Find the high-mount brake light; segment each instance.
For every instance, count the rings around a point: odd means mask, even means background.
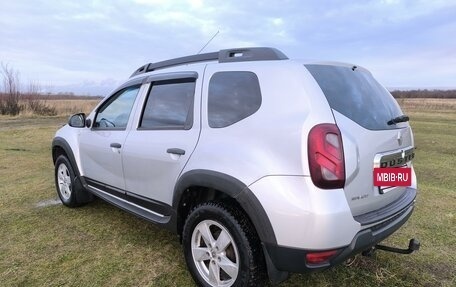
[[[345,184],[345,172],[344,157],[341,133],[336,124],[320,124],[313,127],[309,133],[308,140],[308,156],[310,173],[313,183],[318,187],[324,189],[332,189],[343,188]]]

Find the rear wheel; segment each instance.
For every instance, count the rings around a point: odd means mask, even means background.
[[[57,159],[55,163],[55,179],[56,189],[59,197],[64,205],[70,207],[75,207],[80,206],[92,200],[92,196],[85,191],[79,182],[76,182],[76,177],[72,166],[68,159],[65,155],[60,155]]]
[[[250,222],[245,215],[230,206],[215,202],[202,203],[194,208],[188,217],[183,230],[183,245],[185,258],[190,271],[195,281],[202,286],[262,286],[264,282],[264,260],[256,234]]]

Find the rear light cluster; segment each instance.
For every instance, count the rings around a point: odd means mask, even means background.
[[[313,127],[310,132],[308,138],[308,158],[311,178],[315,186],[324,189],[330,189],[343,188],[345,183],[345,172],[344,157],[341,133],[336,124],[320,124]]]
[[[338,250],[330,250],[328,251],[317,252],[307,253],[306,256],[306,263],[314,265],[327,263],[330,259],[336,255]]]

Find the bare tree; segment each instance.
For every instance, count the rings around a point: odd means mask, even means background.
[[[40,96],[41,87],[39,83],[34,81],[30,81],[28,87],[27,85],[27,90],[25,94],[24,93],[24,97],[27,103],[27,107],[32,113],[40,108],[40,100],[39,96]]]
[[[21,92],[21,88],[20,73],[7,64],[1,63],[0,75],[1,79],[3,93],[0,92],[0,114],[7,115],[17,115],[26,108],[33,114],[42,115],[56,115],[56,109],[47,105],[46,100],[40,93],[42,89],[40,84],[35,81],[30,81],[25,93]]]
[[[3,94],[0,100],[0,114],[16,115],[20,113],[23,109],[23,105],[21,105],[20,100],[21,93],[20,92],[20,76],[19,72],[10,67],[6,64],[1,63],[1,72],[3,87]]]
[[[48,106],[46,102],[49,95],[48,96],[44,96],[41,94],[42,88],[38,82],[34,81],[30,81],[26,92],[25,97],[27,103],[27,107],[33,114],[42,115],[46,115],[51,116],[57,114],[55,107]]]

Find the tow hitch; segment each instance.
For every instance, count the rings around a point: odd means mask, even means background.
[[[372,256],[373,254],[376,250],[381,250],[389,252],[397,253],[402,254],[410,254],[420,249],[420,242],[416,239],[412,238],[414,239],[410,239],[408,249],[404,249],[387,246],[378,244],[374,246],[369,249],[362,252],[363,257],[364,256]]]

